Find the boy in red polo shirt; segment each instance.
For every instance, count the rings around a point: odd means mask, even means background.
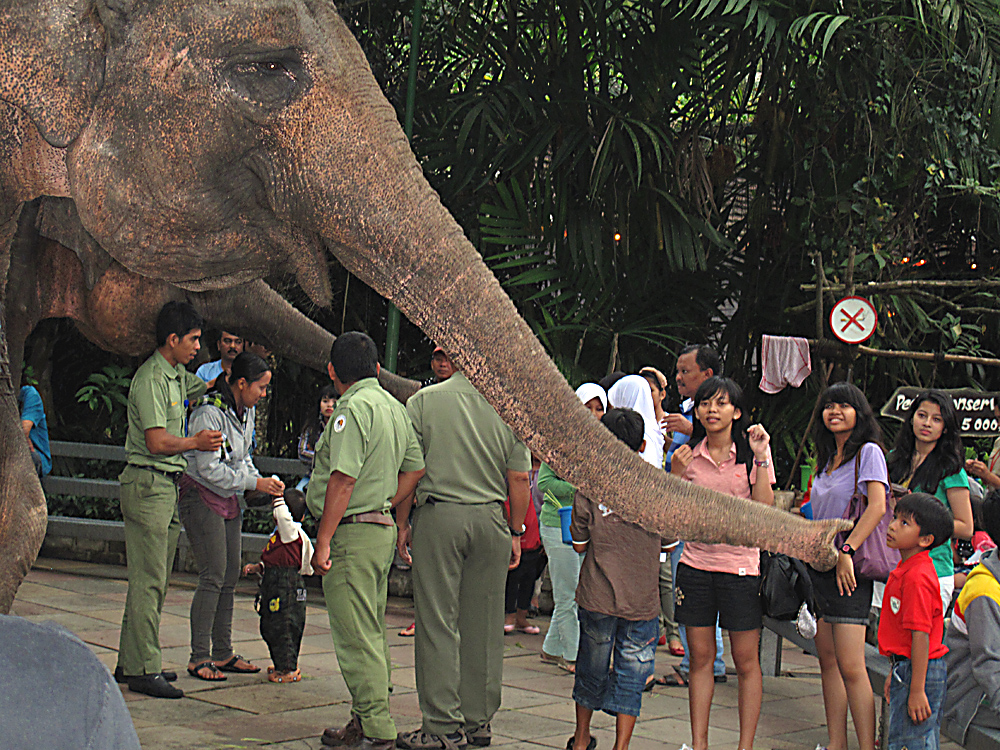
[[[898,502],[886,538],[887,546],[901,552],[901,562],[891,574],[885,588],[878,637],[880,652],[888,656],[892,665],[885,684],[884,694],[890,705],[888,750],[938,750],[940,730],[940,711],[946,690],[945,647],[942,643],[944,620],[937,576],[928,550],[948,541],[953,532],[953,518],[950,510],[929,494],[918,492],[906,495]]]

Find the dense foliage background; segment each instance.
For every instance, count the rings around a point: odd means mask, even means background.
[[[676,353],[686,342],[709,342],[724,351],[727,373],[745,386],[759,417],[775,436],[780,479],[785,480],[827,364],[814,356],[814,375],[803,388],[765,397],[757,388],[762,333],[829,338],[824,317],[849,287],[873,300],[881,321],[871,347],[994,356],[999,350],[996,292],[1000,285],[1000,151],[1000,0],[809,0],[466,0],[460,3],[433,0],[423,5],[413,146],[428,176],[572,384],[649,364],[671,374]],[[81,403],[76,394],[96,372],[108,376],[98,389],[118,390],[137,364],[96,350],[67,321],[45,321],[30,341],[26,357],[41,385],[54,438],[122,442],[120,401]],[[380,0],[341,7],[390,100],[404,119],[413,1]],[[858,357],[845,350],[832,359],[834,380],[850,375],[878,408],[897,385],[1000,388],[997,368]],[[299,308],[334,332],[359,328],[384,343],[386,303],[331,260],[334,306],[316,310],[291,283],[271,278]],[[269,404],[264,453],[293,456],[295,437],[313,410],[321,376],[279,361]],[[398,370],[411,377],[427,378],[431,342],[404,320]],[[830,286],[817,322],[815,282],[821,275]]]

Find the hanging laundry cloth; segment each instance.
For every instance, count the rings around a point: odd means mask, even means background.
[[[812,372],[809,342],[804,338],[763,335],[762,340],[762,378],[759,386],[762,391],[772,394],[780,392],[788,385],[799,387]]]

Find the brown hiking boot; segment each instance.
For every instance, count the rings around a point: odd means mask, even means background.
[[[361,741],[364,737],[360,721],[356,715],[352,713],[351,719],[345,727],[339,729],[331,728],[325,729],[321,738],[321,742],[324,746],[331,747],[340,747],[353,745]]]

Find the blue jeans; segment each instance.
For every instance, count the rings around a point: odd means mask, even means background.
[[[909,691],[912,675],[912,664],[908,659],[892,665],[890,675],[890,701],[889,726],[887,738],[889,750],[938,750],[940,742],[940,710],[945,696],[947,673],[944,657],[929,660],[925,686],[925,693],[932,712],[930,717],[919,724],[914,724],[908,714]]]
[[[561,527],[540,524],[539,528],[541,539],[547,555],[554,602],[554,609],[549,627],[542,648],[545,653],[561,657],[570,662],[576,662],[579,645],[580,629],[575,598],[583,555],[574,551],[572,546],[562,542]]]
[[[716,656],[713,666],[713,674],[717,676],[726,675],[725,664],[723,660],[724,646],[721,630],[717,621],[715,630],[716,644]],[[678,668],[682,672],[686,674],[690,671],[689,651],[686,636],[686,629],[684,625],[678,623],[680,637],[685,653]],[[671,552],[671,562],[673,579],[676,587],[677,573],[677,568],[684,546],[683,540]]]
[[[591,612],[581,607],[578,611],[581,631],[573,696],[575,702],[590,710],[602,710],[612,715],[623,714],[633,716],[639,715],[643,690],[649,677],[653,674],[655,650],[659,632],[658,616],[646,621],[631,621],[613,616]]]

